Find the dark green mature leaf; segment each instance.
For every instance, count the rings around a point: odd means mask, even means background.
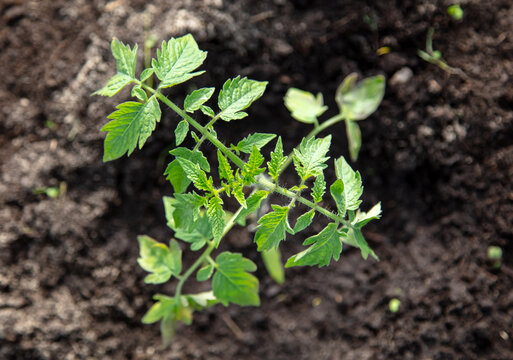
[[[245,77],[241,79],[239,75],[236,78],[227,80],[224,84],[218,99],[218,104],[221,111],[218,115],[220,118],[226,121],[241,119],[247,116],[247,113],[240,111],[247,108],[255,101],[262,96],[265,90],[267,83],[248,79]]]
[[[317,203],[321,202],[326,188],[326,183],[324,179],[324,174],[322,173],[316,177],[313,185],[312,192],[312,197],[316,203]]]
[[[263,147],[269,142],[277,136],[275,134],[259,133],[254,133],[249,135],[242,140],[238,142],[237,146],[232,145],[231,148],[239,152],[243,152],[249,154],[252,152],[254,145],[259,151]]]
[[[185,98],[184,105],[184,109],[188,112],[193,112],[201,108],[202,105],[211,98],[215,90],[214,86],[209,88],[202,88],[194,91]]]
[[[191,162],[191,161],[181,157],[178,157],[177,160],[186,175],[194,184],[197,189],[202,190],[208,192],[214,192],[213,181],[212,177],[208,178],[205,173],[198,164]]]
[[[111,43],[111,50],[117,64],[117,73],[110,79],[105,87],[93,93],[93,95],[109,96],[110,97],[117,93],[130,83],[135,80],[135,73],[137,54],[137,45],[135,45],[132,51],[129,45],[125,45],[117,39],[114,38]]]
[[[345,202],[346,206],[346,210],[357,210],[362,202],[360,198],[363,192],[363,188],[360,174],[357,170],[356,172],[352,169],[344,158],[345,157],[341,157],[335,161],[335,170],[337,178],[343,181]]]
[[[106,162],[116,159],[122,156],[126,153],[129,155],[133,152],[138,144],[140,150],[156,126],[156,123],[160,121],[161,115],[159,104],[155,97],[151,97],[148,102],[143,104],[138,102],[126,102],[117,106],[117,110],[107,117],[113,121],[108,122],[101,130],[108,132],[104,145],[104,154],[103,161]]]
[[[255,212],[259,208],[262,201],[268,196],[269,192],[262,190],[258,190],[249,197],[246,200],[247,207],[240,212],[234,221],[234,222],[239,223],[245,220],[246,216],[247,216]]]
[[[385,89],[385,79],[382,75],[367,78],[356,84],[356,74],[350,74],[337,90],[335,98],[341,112],[347,118],[355,121],[364,119],[371,115],[377,109],[383,98]]]
[[[189,129],[189,125],[187,121],[186,120],[182,120],[177,126],[175,130],[175,136],[176,146],[179,146],[184,140],[187,135]]]
[[[280,242],[285,239],[287,226],[288,213],[290,209],[289,207],[284,207],[277,205],[272,205],[273,211],[260,218],[258,222],[259,226],[254,239],[258,246],[258,251],[267,250],[278,247]]]
[[[316,123],[318,116],[322,115],[329,107],[323,105],[323,98],[321,93],[318,93],[316,98],[312,93],[295,88],[289,88],[284,99],[285,105],[290,112],[293,118],[304,123]]]
[[[344,190],[344,184],[342,180],[338,179],[331,185],[330,190],[330,192],[337,206],[338,212],[338,213],[341,217],[345,217],[346,211],[346,202]]]
[[[308,227],[311,223],[315,215],[315,210],[313,209],[301,215],[297,220],[295,225],[293,229],[293,233],[296,234]]]
[[[283,154],[283,149],[281,137],[279,137],[276,143],[275,150],[271,154],[271,160],[267,163],[269,171],[269,174],[276,182],[280,174],[283,166],[287,159]]]
[[[215,196],[210,199],[207,208],[207,214],[210,221],[215,242],[217,247],[223,235],[225,225],[224,216],[225,218],[225,213],[222,206],[223,202],[220,197]]]
[[[139,265],[145,270],[152,273],[145,278],[145,282],[149,284],[159,284],[168,281],[172,275],[179,275],[182,268],[182,263],[181,258],[182,252],[178,244],[175,240],[171,240],[169,247],[147,236],[143,235],[138,237],[138,240],[140,248],[140,256],[138,260]]]
[[[356,122],[349,119],[345,119],[346,127],[346,132],[348,140],[350,156],[353,162],[357,160],[358,156],[361,146],[362,139],[361,138],[361,133],[359,125]]]
[[[179,38],[171,38],[167,43],[163,41],[161,49],[157,49],[157,59],[153,59],[152,66],[158,78],[161,82],[158,88],[165,88],[179,84],[184,82],[195,76],[201,75],[204,71],[190,73],[203,63],[207,55],[207,53],[199,49],[197,44],[192,35],[188,34]]]
[[[256,146],[254,146],[247,163],[243,167],[241,171],[241,175],[245,185],[252,185],[255,181],[255,176],[259,175],[265,171],[265,168],[260,168],[260,167],[264,161],[264,158]]]
[[[338,232],[336,223],[330,223],[317,235],[307,238],[303,244],[304,245],[311,245],[309,248],[289,258],[285,266],[285,267],[300,266],[311,266],[318,265],[319,268],[330,264],[332,257],[335,261],[339,260],[342,249],[342,243],[340,239],[340,233]]]
[[[294,149],[294,153],[293,158],[295,167],[298,174],[303,181],[311,177],[320,175],[327,166],[325,162],[330,158],[325,156],[329,150],[331,139],[331,135],[328,136],[320,139],[310,138],[308,139],[304,138],[301,143],[298,149]]]
[[[233,303],[244,306],[260,306],[260,301],[258,293],[259,283],[257,278],[247,272],[254,272],[257,267],[251,260],[244,258],[241,254],[237,254],[228,252],[224,252],[216,257],[217,268],[213,278],[212,284],[214,296],[222,303],[226,306],[230,303]]]

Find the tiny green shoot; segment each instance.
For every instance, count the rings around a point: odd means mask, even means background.
[[[331,135],[316,136],[336,124],[345,120],[352,159],[356,160],[361,144],[361,135],[357,122],[366,118],[375,111],[383,98],[386,80],[380,75],[357,82],[354,74],[347,77],[337,91],[335,100],[339,108],[338,114],[321,122],[320,117],[327,111],[322,94],[314,95],[304,90],[290,89],[285,97],[285,104],[294,119],[314,127],[291,152],[285,152],[282,139],[278,134],[253,133],[228,146],[221,141],[214,128],[216,123],[238,121],[249,116],[248,108],[264,94],[268,82],[238,77],[226,80],[222,86],[197,89],[187,95],[182,107],[166,96],[163,90],[176,86],[204,73],[199,69],[207,56],[190,34],[163,42],[152,61],[137,75],[137,48],[113,39],[111,46],[117,69],[116,74],[95,94],[111,97],[132,84],[132,100],[119,104],[101,130],[106,133],[103,161],[112,161],[144,147],[162,118],[162,104],[179,116],[169,153],[172,158],[164,173],[173,190],[173,195],[162,198],[171,239],[164,243],[143,235],[139,236],[139,264],[148,274],[144,279],[145,283],[155,285],[174,282],[174,295],[154,294],[154,302],[141,321],[148,324],[159,322],[164,343],[168,345],[175,333],[178,323],[191,324],[194,312],[218,305],[258,306],[261,302],[259,294],[260,283],[255,275],[256,263],[237,252],[218,251],[220,244],[234,226],[245,225],[255,217],[257,221],[254,242],[271,277],[280,284],[285,280],[284,267],[309,266],[325,267],[340,259],[344,245],[360,248],[362,258],[377,257],[363,236],[362,229],[368,222],[381,217],[380,202],[366,212],[361,210],[363,187],[360,174],[341,156],[334,159],[335,179],[324,177],[330,158]],[[303,241],[303,250],[282,261],[279,247],[286,239],[307,229],[315,221],[325,228]],[[192,278],[204,283],[205,292],[191,294],[184,291],[185,283]],[[281,175],[292,163],[296,184],[287,184]],[[192,264],[184,263],[181,256],[187,247],[198,254]],[[203,153],[201,147],[207,141],[216,149],[217,161]],[[155,74],[157,86],[150,86],[147,82]],[[323,204],[330,201],[337,206],[328,208]]]
[[[392,313],[396,313],[398,312],[400,308],[401,302],[400,300],[396,298],[392,298],[389,302],[389,311]]]
[[[489,264],[492,269],[496,270],[500,268],[502,264],[502,260],[503,252],[501,247],[497,246],[489,246],[487,249],[487,256]]]
[[[435,30],[434,27],[430,27],[427,33],[425,51],[418,48],[417,53],[420,58],[429,63],[433,64],[437,66],[444,71],[451,74],[465,75],[461,69],[449,66],[442,56],[442,52],[438,50],[433,50],[433,38]]]
[[[455,4],[448,6],[447,11],[448,15],[452,17],[454,20],[458,21],[462,19],[464,14],[464,13],[460,5],[458,4]]]

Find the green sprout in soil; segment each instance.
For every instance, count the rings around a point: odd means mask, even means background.
[[[117,73],[95,94],[112,97],[128,85],[134,85],[131,92],[134,101],[122,102],[109,117],[110,121],[101,129],[107,133],[104,145],[104,161],[111,161],[142,148],[160,121],[162,103],[182,119],[176,124],[174,144],[170,153],[173,157],[164,174],[174,188],[174,195],[163,198],[167,224],[174,234],[167,245],[143,234],[138,237],[140,250],[139,265],[150,274],[143,280],[148,284],[160,284],[175,281],[174,295],[155,294],[155,301],[142,320],[146,325],[160,321],[164,343],[168,343],[174,335],[177,323],[191,324],[193,312],[219,304],[227,305],[256,306],[260,304],[259,281],[253,274],[257,268],[254,262],[239,253],[217,250],[229,231],[236,225],[246,225],[247,221],[261,212],[262,204],[275,199],[270,212],[259,216],[254,241],[271,276],[280,283],[285,280],[279,247],[289,234],[295,235],[309,227],[316,217],[328,223],[319,233],[304,240],[304,250],[288,258],[284,267],[311,266],[323,267],[339,259],[344,244],[358,248],[363,258],[377,257],[364,238],[362,228],[372,220],[381,218],[381,207],[379,202],[366,213],[360,209],[363,188],[360,173],[352,169],[344,157],[335,158],[334,165],[335,180],[325,177],[332,135],[316,136],[338,122],[345,121],[350,141],[351,157],[356,158],[362,140],[356,121],[365,119],[376,110],[384,94],[384,78],[379,75],[356,83],[356,75],[350,75],[338,89],[335,97],[339,108],[338,114],[322,122],[318,119],[326,110],[322,96],[291,88],[285,97],[285,104],[295,119],[314,127],[289,154],[285,153],[281,136],[268,133],[253,133],[228,146],[221,141],[214,127],[217,122],[238,121],[248,116],[247,108],[264,94],[267,82],[238,77],[226,80],[217,96],[217,111],[208,104],[217,90],[212,86],[191,91],[181,107],[164,95],[164,90],[187,81],[206,72],[197,70],[208,54],[200,49],[191,34],[163,42],[151,64],[136,77],[137,45],[132,48],[113,38],[111,49],[117,64]],[[210,290],[194,294],[186,294],[184,286],[190,278],[210,283]],[[292,186],[283,182],[281,175],[292,163],[297,175],[297,183]],[[184,244],[198,254],[195,261],[188,267],[181,262]],[[207,158],[200,149],[208,141],[217,151],[217,161]],[[336,206],[333,211],[324,206],[329,195]],[[159,84],[153,88],[145,82],[155,75]],[[272,143],[272,151],[261,151]],[[228,207],[227,203],[238,204],[238,208]]]
[[[433,64],[437,66],[444,71],[450,74],[456,74],[463,75],[463,70],[449,66],[446,61],[442,57],[441,51],[433,49],[433,38],[435,30],[432,26],[428,31],[426,39],[426,46],[425,51],[418,49],[417,52],[418,56],[427,62]]]
[[[458,21],[462,19],[464,13],[460,5],[458,4],[453,4],[448,7],[447,10],[448,15],[452,17],[453,19]]]
[[[502,258],[503,252],[501,247],[497,246],[489,246],[487,250],[487,256],[490,266],[493,270],[497,270],[501,267],[502,263]]]
[[[392,313],[396,313],[398,312],[400,308],[401,302],[400,300],[396,298],[392,298],[389,302],[389,311]]]

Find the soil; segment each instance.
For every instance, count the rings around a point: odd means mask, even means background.
[[[454,22],[444,11],[451,1],[405,0],[401,1],[209,0],[158,0],[72,1],[3,0],[0,4],[0,269],[0,359],[409,359],[513,359],[513,81],[513,3],[509,0],[462,0],[464,19]],[[364,76],[383,74],[388,78],[385,99],[376,113],[361,123],[364,144],[356,167],[361,171],[365,186],[365,208],[381,199],[384,216],[364,233],[382,261],[363,260],[357,250],[345,248],[340,261],[326,268],[287,269],[287,282],[279,287],[260,269],[262,307],[257,308],[217,307],[195,315],[193,326],[181,328],[169,348],[162,349],[157,325],[143,325],[140,321],[156,292],[172,292],[172,285],[150,286],[143,284],[144,271],[137,266],[137,235],[144,233],[164,241],[172,235],[165,225],[161,196],[172,192],[162,176],[177,117],[168,111],[144,149],[120,160],[105,164],[101,162],[103,134],[99,132],[107,114],[129,94],[125,92],[113,99],[88,96],[114,73],[108,44],[113,35],[126,42],[143,44],[146,32],[160,40],[193,32],[202,49],[209,50],[205,74],[194,83],[220,86],[228,78],[239,74],[269,82],[268,91],[251,109],[249,119],[220,126],[218,132],[230,143],[253,131],[281,133],[289,150],[309,131],[308,126],[292,121],[281,101],[286,89],[292,86],[323,93],[333,115],[336,108],[332,97],[339,82],[352,71]],[[441,51],[448,64],[462,71],[452,75],[420,59],[415,52],[425,46],[426,32],[435,26],[434,47]],[[226,240],[225,248],[243,252],[263,269],[249,232],[237,227]],[[343,124],[333,129],[332,157],[348,154]],[[494,270],[486,259],[489,245],[503,247],[502,267]],[[34,189],[61,186],[61,194],[57,199],[34,193]],[[297,251],[304,236],[296,236],[284,245],[285,256]],[[188,89],[184,85],[168,94],[180,103]],[[398,313],[390,313],[387,305],[394,296],[402,302]],[[377,49],[388,46],[391,53],[378,56]],[[311,232],[322,229],[322,221]]]

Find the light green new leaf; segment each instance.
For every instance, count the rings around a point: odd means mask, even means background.
[[[287,159],[283,154],[283,149],[281,137],[279,137],[276,143],[275,150],[271,153],[271,157],[270,162],[267,163],[269,171],[269,175],[276,181],[280,174],[283,166]]]
[[[235,179],[233,173],[233,171],[227,159],[226,158],[219,149],[218,149],[217,153],[218,157],[219,168],[218,169],[220,179],[226,179],[230,185],[231,184],[235,181]]]
[[[341,113],[347,118],[355,121],[364,119],[371,115],[377,109],[383,98],[385,90],[385,78],[380,75],[367,78],[357,83],[356,82],[357,74],[350,74],[337,90],[335,98]]]
[[[364,212],[359,210],[356,214],[356,216],[353,222],[354,226],[358,228],[361,228],[371,221],[371,220],[378,219],[381,217],[381,203],[379,202],[371,208],[368,212]]]
[[[336,223],[330,223],[317,235],[307,238],[303,244],[304,245],[311,245],[309,248],[289,258],[285,266],[285,267],[300,266],[313,266],[318,265],[319,268],[330,264],[332,257],[335,261],[339,260],[342,249],[342,244]]]
[[[138,240],[140,248],[140,256],[138,260],[139,265],[145,270],[152,273],[145,278],[145,282],[149,284],[159,284],[168,281],[172,275],[179,275],[182,268],[182,259],[181,261],[182,252],[178,244],[175,240],[171,240],[169,248],[164,244],[158,242],[147,236],[139,236]]]
[[[202,88],[194,91],[185,98],[184,105],[184,109],[188,112],[193,112],[199,109],[205,102],[209,100],[215,91],[214,86],[209,88]]]
[[[277,136],[275,134],[259,133],[255,133],[249,135],[240,141],[238,143],[236,146],[232,145],[231,148],[237,151],[245,153],[250,154],[254,145],[259,151],[263,147],[269,142]]]
[[[310,139],[303,138],[303,139],[298,149],[294,149],[294,153],[293,158],[295,167],[298,174],[302,180],[305,180],[312,176],[319,176],[327,166],[325,162],[330,158],[325,156],[329,150],[331,139],[331,135],[321,139],[309,138]]]
[[[214,296],[226,306],[230,303],[234,303],[243,306],[260,306],[260,301],[258,293],[259,283],[256,277],[248,273],[256,270],[256,265],[250,260],[243,257],[239,254],[227,252],[224,252],[216,257],[217,268],[213,278],[212,284]]]
[[[212,177],[208,178],[205,173],[200,167],[197,163],[193,163],[185,158],[177,157],[178,162],[181,167],[189,180],[191,180],[197,189],[202,190],[208,192],[214,192],[213,181]]]
[[[223,202],[220,197],[215,196],[210,199],[207,208],[207,214],[211,224],[212,228],[212,232],[214,237],[214,241],[216,242],[216,247],[218,246],[221,239],[223,235],[225,224],[225,213],[222,206]]]
[[[255,101],[262,96],[265,90],[267,83],[248,79],[245,77],[241,79],[239,75],[236,78],[227,80],[224,84],[218,98],[218,105],[221,111],[218,115],[223,120],[228,121],[241,119],[248,115],[241,111],[247,108]]]
[[[293,233],[296,234],[308,227],[311,223],[315,215],[315,210],[313,209],[301,215],[297,220],[295,225],[293,229]]]
[[[152,68],[148,68],[144,70],[143,70],[140,75],[140,81],[143,82],[149,79],[154,73],[154,69]]]
[[[246,216],[247,216],[255,212],[259,208],[262,201],[268,196],[269,192],[262,190],[258,190],[249,197],[246,200],[247,207],[240,212],[233,222],[240,223],[245,220]]]
[[[288,213],[291,208],[277,205],[272,205],[272,211],[260,218],[258,222],[259,226],[254,239],[258,246],[258,251],[268,250],[272,248],[278,248],[280,241],[285,240],[287,225]]]
[[[316,177],[313,185],[312,192],[312,197],[316,203],[317,203],[321,202],[326,188],[326,183],[324,179],[324,174],[322,173]]]
[[[110,97],[117,93],[130,83],[135,80],[135,73],[137,54],[137,45],[135,45],[132,51],[129,45],[125,45],[117,39],[114,38],[111,43],[111,47],[112,53],[117,63],[117,73],[110,79],[105,87],[93,93],[93,95],[109,96]]]
[[[245,185],[252,185],[255,181],[255,176],[259,175],[265,171],[265,168],[260,168],[265,159],[255,145],[253,148],[247,163],[243,167],[241,171],[241,175]]]
[[[363,188],[360,174],[357,170],[356,172],[352,169],[344,158],[345,157],[341,157],[335,161],[335,170],[337,178],[343,181],[344,189],[344,195],[346,207],[346,210],[357,210],[362,202],[360,198],[363,192]]]
[[[175,299],[170,297],[157,295],[153,299],[158,300],[147,312],[142,319],[143,324],[151,324],[156,322],[163,318],[168,317],[172,312],[175,305]]]
[[[204,73],[204,71],[190,73],[200,66],[205,60],[207,53],[199,49],[197,44],[192,35],[188,34],[179,38],[171,38],[167,43],[163,41],[161,49],[157,49],[157,59],[153,59],[152,66],[156,75],[161,82],[158,88],[165,88],[182,83],[197,75]]]
[[[212,264],[208,264],[199,269],[196,275],[196,279],[201,282],[210,279],[213,273],[215,268],[214,267]]]
[[[289,88],[284,99],[285,105],[290,112],[293,118],[304,123],[316,123],[318,116],[322,115],[329,107],[323,105],[323,98],[321,93],[318,93],[316,98],[312,93],[295,88]]]
[[[361,253],[362,257],[366,260],[367,259],[369,254],[377,260],[379,260],[379,259],[375,253],[369,246],[362,233],[360,229],[349,229],[346,236],[348,242],[351,243],[356,244],[356,246],[360,248]]]
[[[199,107],[201,108],[200,109],[203,114],[212,118],[216,117],[214,112],[210,107],[203,105]]]
[[[330,192],[337,206],[338,212],[338,213],[341,217],[345,217],[346,211],[346,202],[344,190],[344,184],[342,180],[338,179],[331,185],[330,190]]]
[[[177,126],[175,130],[175,136],[176,146],[179,146],[184,140],[187,135],[189,129],[189,125],[187,121],[183,120],[177,125]]]
[[[131,94],[132,96],[137,98],[143,102],[144,103],[148,101],[148,97],[146,92],[139,86],[134,86],[131,92]]]
[[[281,258],[281,254],[279,249],[272,248],[261,253],[262,259],[267,270],[272,279],[276,281],[279,284],[283,284],[285,279],[284,269]]]
[[[243,208],[247,208],[247,205],[245,195],[243,191],[243,185],[238,182],[236,182],[232,184],[232,194]]]
[[[117,110],[107,117],[113,121],[108,122],[100,131],[108,131],[104,144],[104,154],[103,161],[106,162],[116,159],[127,153],[128,157],[132,153],[138,144],[140,150],[156,126],[156,123],[160,121],[161,115],[159,104],[155,97],[151,97],[148,102],[143,104],[138,102],[126,102],[117,106]]]
[[[187,190],[190,183],[190,181],[183,170],[178,161],[175,159],[169,164],[164,173],[166,175],[166,179],[170,181],[173,186],[175,193],[182,193]],[[201,151],[197,150],[193,151],[189,149],[183,147],[179,147],[170,151],[170,154],[177,158],[179,157],[184,158],[188,160],[199,165],[202,170],[209,172],[210,170],[210,166],[207,160]]]
[[[355,121],[348,119],[345,120],[346,126],[346,132],[347,136],[350,155],[351,159],[353,162],[357,160],[361,145],[362,140],[361,135],[361,131],[359,125]]]

